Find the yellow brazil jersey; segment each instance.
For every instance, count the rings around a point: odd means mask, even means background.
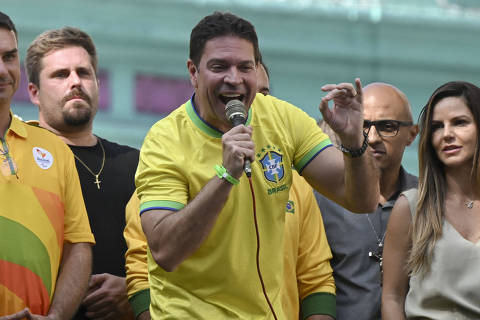
[[[313,314],[327,314],[335,317],[336,313],[335,306],[336,302],[334,280],[330,263],[332,256],[325,232],[322,217],[311,187],[297,172],[293,170],[293,177],[288,200],[285,209],[284,274],[283,307],[287,319],[304,319]],[[139,214],[140,202],[135,192],[126,207],[126,224],[124,235],[128,249],[126,255],[126,277],[129,300],[136,316],[148,309],[150,304],[150,292],[148,278],[147,255],[147,243],[142,228]]]
[[[333,273],[330,263],[332,255],[327,239],[320,211],[311,187],[297,172],[293,170],[293,178],[289,196],[285,211],[284,276],[284,308],[286,315],[286,319],[298,319],[300,314],[300,319],[304,319],[313,314],[326,314],[335,317],[336,313],[335,307],[336,301]]]
[[[16,313],[26,307],[36,314],[46,315],[54,293],[64,242],[94,242],[84,204],[82,194],[73,156],[66,144],[53,134],[44,129],[28,125],[12,116],[11,124],[1,141],[0,202],[0,316]]]
[[[140,203],[135,191],[126,206],[125,213],[126,224],[124,231],[124,236],[127,246],[127,251],[125,255],[125,263],[127,291],[128,298],[136,317],[144,311],[148,310],[150,303],[150,293],[148,279],[147,254],[147,241],[142,229],[139,213]]]
[[[187,318],[204,319],[243,318],[254,319],[268,319],[272,316],[263,296],[257,273],[255,260],[256,240],[252,208],[252,200],[247,178],[242,176],[239,185],[234,187],[211,232],[200,248],[173,272],[166,272],[157,265],[149,254],[149,264],[151,295],[151,311],[153,319]],[[322,150],[331,145],[330,140],[318,127],[315,121],[299,109],[274,97],[257,94],[256,99],[249,110],[247,124],[253,127],[253,140],[255,144],[256,158],[252,163],[252,179],[255,190],[261,246],[260,262],[267,293],[278,316],[282,319],[284,314],[280,295],[283,276],[283,239],[285,215],[285,208],[292,179],[292,164],[300,171]],[[192,99],[153,126],[146,137],[142,147],[136,177],[137,192],[141,202],[141,212],[153,209],[179,210],[197,195],[206,183],[215,176],[214,165],[222,163],[222,153],[221,132],[205,123],[198,115],[192,103]]]

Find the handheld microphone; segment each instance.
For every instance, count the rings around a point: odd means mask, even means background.
[[[235,100],[228,101],[225,107],[225,113],[226,119],[230,121],[234,127],[246,123],[247,117],[247,113],[244,104],[239,100]],[[245,159],[244,164],[244,172],[246,173],[247,177],[251,177],[251,163],[249,159]]]

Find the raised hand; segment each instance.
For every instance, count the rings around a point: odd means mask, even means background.
[[[356,90],[351,83],[330,84],[324,85],[320,90],[328,92],[326,96],[322,98],[320,105],[320,110],[326,123],[337,133],[341,140],[343,145],[354,149],[358,148],[362,145],[363,139],[362,131],[363,125],[362,85],[359,78],[355,79]],[[328,103],[333,99],[333,109],[329,108]]]

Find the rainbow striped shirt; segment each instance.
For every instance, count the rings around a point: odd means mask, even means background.
[[[53,134],[44,129],[28,125],[11,115],[12,122],[0,144],[0,302],[0,316],[16,313],[26,307],[36,314],[47,315],[53,296],[62,255],[64,240],[71,243],[82,242],[95,243],[91,232],[73,156],[66,144]]]

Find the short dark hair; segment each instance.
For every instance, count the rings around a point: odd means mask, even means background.
[[[202,56],[206,42],[211,39],[223,36],[235,36],[248,41],[252,43],[254,51],[255,63],[258,63],[260,56],[258,44],[258,38],[254,26],[248,21],[227,12],[225,13],[216,11],[212,14],[203,18],[192,30],[190,40],[190,52],[189,56],[193,63],[198,66]]]
[[[29,81],[39,87],[39,76],[42,67],[41,62],[44,56],[53,51],[69,47],[77,46],[85,49],[89,55],[95,73],[97,73],[97,58],[96,49],[92,39],[87,33],[77,28],[67,26],[60,29],[55,29],[46,31],[36,37],[27,50],[27,54],[25,63],[27,74]]]
[[[12,31],[14,32],[16,39],[17,37],[17,31],[14,24],[8,15],[0,11],[0,28],[5,28],[10,31]],[[18,39],[17,40],[18,42]]]

